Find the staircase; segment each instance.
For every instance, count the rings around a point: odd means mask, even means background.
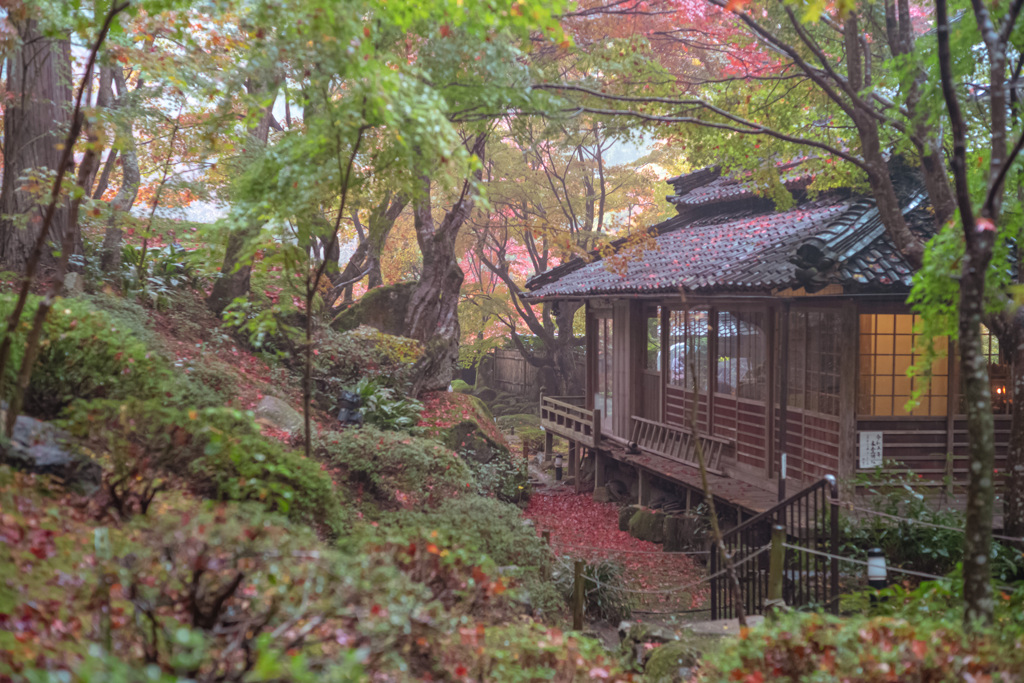
[[[768,588],[769,553],[764,548],[771,543],[771,528],[777,524],[786,528],[787,545],[837,555],[839,540],[839,517],[838,490],[835,477],[829,475],[814,484],[780,502],[774,507],[748,520],[723,534],[723,542],[735,565],[740,585],[739,599],[747,615],[764,614]],[[787,547],[785,553],[783,598],[789,607],[798,609],[819,607],[834,614],[838,613],[839,601],[838,560]],[[712,619],[730,619],[736,617],[736,599],[728,575],[715,576],[724,568],[718,551],[713,547],[710,557],[711,586],[710,606]]]

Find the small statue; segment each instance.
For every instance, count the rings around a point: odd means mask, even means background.
[[[364,421],[363,417],[359,409],[362,404],[362,399],[358,394],[348,391],[343,391],[339,398],[339,410],[337,420],[344,425],[349,425],[362,426]]]

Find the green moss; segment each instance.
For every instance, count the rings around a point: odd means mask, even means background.
[[[473,487],[473,477],[467,464],[452,451],[431,439],[412,436],[405,432],[385,431],[368,425],[358,429],[350,429],[325,435],[317,441],[316,452],[320,458],[342,468],[354,483],[364,485],[373,499],[384,508],[411,507],[419,505],[435,506],[445,500],[463,495]]]
[[[656,543],[664,543],[664,521],[665,515],[645,508],[639,508],[631,518],[629,522],[629,533],[638,539]]]
[[[641,507],[635,505],[631,505],[620,508],[618,516],[618,525],[620,531],[630,531],[630,521],[635,514]]]
[[[409,299],[416,285],[416,282],[405,282],[373,288],[369,290],[354,304],[334,318],[330,326],[339,331],[351,331],[362,325],[367,325],[387,334],[399,336],[404,333],[404,323]]]
[[[24,410],[28,414],[45,419],[54,418],[74,399],[139,397],[153,398],[164,394],[172,377],[168,362],[127,330],[120,327],[105,313],[83,299],[63,298],[56,301],[44,326],[38,356],[24,400]],[[0,378],[6,391],[13,384],[24,353],[27,332],[40,301],[39,297],[31,296],[22,317],[22,323],[15,332],[6,377]],[[13,293],[0,295],[0,318],[6,318],[13,309],[16,297]]]
[[[66,412],[61,424],[75,436],[87,442],[92,450],[115,467],[125,462],[126,454],[146,459],[153,476],[166,471],[185,478],[195,492],[206,497],[224,500],[257,500],[291,518],[323,529],[331,535],[343,534],[348,525],[343,492],[336,490],[330,477],[316,462],[274,440],[263,437],[250,412],[223,408],[185,410],[167,406],[160,400],[129,400],[124,401],[100,400],[74,402]]]
[[[645,679],[651,683],[679,683],[690,678],[683,669],[692,669],[697,663],[700,653],[693,643],[686,640],[665,643],[655,648],[647,660],[644,669]]]
[[[472,390],[472,386],[460,379],[454,379],[451,383],[452,390],[455,392],[469,394]]]

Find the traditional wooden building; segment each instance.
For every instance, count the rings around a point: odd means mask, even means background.
[[[908,375],[908,369],[921,361],[923,347],[915,317],[906,303],[914,272],[887,236],[872,199],[843,190],[810,194],[811,174],[797,164],[780,168],[781,182],[795,198],[794,207],[778,211],[772,201],[756,193],[751,182],[708,169],[671,179],[676,216],[654,227],[656,247],[631,255],[614,270],[600,259],[573,259],[528,281],[525,300],[586,304],[587,376],[585,397],[542,397],[542,425],[598,456],[597,484],[607,481],[607,466],[628,467],[639,474],[640,497],[651,483],[697,489],[691,416],[695,410],[697,431],[706,448],[719,492],[742,511],[759,512],[775,500],[784,475],[790,492],[830,474],[848,482],[858,473],[891,461],[939,488],[966,481],[967,435],[954,350],[932,363],[930,383]],[[1008,373],[994,336],[986,335],[997,416],[997,467],[1001,469],[1009,434]],[[932,228],[925,192],[911,188],[904,192],[903,208],[910,227],[926,236]],[[915,405],[909,405],[916,388],[923,388]]]

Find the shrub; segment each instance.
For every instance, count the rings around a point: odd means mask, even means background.
[[[918,478],[912,473],[860,474],[853,484],[865,488],[871,495],[867,498],[872,509],[891,517],[867,514],[862,517],[841,516],[842,530],[842,555],[865,560],[867,549],[877,547],[882,549],[889,564],[931,574],[944,575],[952,571],[963,558],[965,514],[947,506],[937,506],[917,484]],[[1013,549],[993,542],[993,573],[1002,581],[1012,580],[1020,572],[1019,555]]]
[[[361,412],[366,422],[381,429],[411,431],[417,424],[423,405],[418,401],[401,395],[394,390],[364,377],[356,385],[353,390],[362,400]]]
[[[480,462],[471,448],[464,447],[459,449],[459,454],[466,463],[474,478],[477,493],[482,496],[492,496],[506,503],[523,503],[528,499],[532,491],[529,480],[528,464],[526,459],[512,455],[510,451],[504,448],[496,449],[488,462]]]
[[[705,658],[701,680],[708,681],[842,680],[854,683],[869,683],[889,681],[1013,680],[1024,666],[1024,656],[1015,642],[1022,636],[1019,628],[984,631],[965,636],[958,611],[949,618],[939,619],[916,615],[911,618],[856,616],[842,619],[818,613],[791,613],[780,616],[777,621],[764,623]]]
[[[435,532],[442,541],[484,554],[500,566],[516,566],[530,606],[542,612],[553,612],[560,608],[560,597],[551,580],[550,573],[552,557],[548,546],[536,533],[534,527],[525,525],[521,511],[515,506],[492,499],[475,496],[465,496],[460,498],[445,500],[435,510],[395,512],[381,521],[383,526],[404,532],[417,531],[426,537]]]
[[[585,610],[587,615],[596,619],[604,619],[614,624],[630,618],[636,605],[636,595],[627,591],[624,580],[625,566],[615,561],[602,559],[586,563],[583,569],[584,579]],[[574,566],[565,559],[554,573],[554,578],[566,604],[571,604],[574,588]]]
[[[109,316],[82,299],[58,299],[44,326],[38,356],[24,401],[25,412],[44,419],[56,417],[72,400],[100,398],[118,399],[131,397],[152,398],[164,393],[171,376],[168,364],[134,336],[113,323]],[[23,357],[26,338],[40,299],[31,297],[15,334],[6,376],[2,378],[5,392],[13,385]],[[15,294],[0,295],[0,319],[9,316],[15,304]]]
[[[387,508],[408,507],[423,505],[433,506],[447,499],[461,496],[472,488],[472,476],[465,463],[450,450],[431,440],[402,433],[382,430],[370,426],[359,429],[350,429],[325,435],[317,440],[316,449],[318,457],[343,469],[355,482],[366,486],[377,501]]]
[[[126,401],[100,400],[74,402],[66,413],[63,425],[74,435],[87,440],[94,449],[106,455],[115,463],[147,457],[155,472],[169,472],[186,478],[198,493],[210,497],[231,500],[258,500],[296,520],[325,527],[334,535],[340,535],[346,527],[340,496],[329,476],[319,465],[273,440],[262,437],[251,413],[225,408],[210,408],[188,411],[165,406],[161,401],[131,399]]]
[[[365,377],[375,380],[377,384],[401,391],[407,387],[409,377],[408,373],[422,352],[420,344],[412,339],[384,334],[375,329],[363,326],[348,332],[340,333],[328,328],[322,330],[315,343],[318,353],[313,358],[313,374],[316,387],[316,399],[321,405],[333,407],[341,392]]]
[[[537,623],[508,624],[478,629],[474,632],[460,632],[459,642],[452,644],[445,653],[445,662],[448,670],[467,680],[482,681],[500,681],[504,683],[532,683],[536,681],[579,681],[590,680],[623,681],[635,680],[633,676],[620,668],[598,640],[564,633]]]

